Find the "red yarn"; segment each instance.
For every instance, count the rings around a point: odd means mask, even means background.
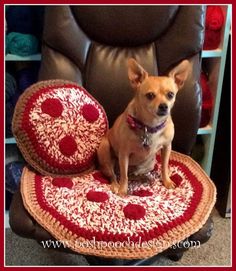
[[[180,175],[176,174],[175,174],[170,177],[172,181],[176,184],[177,188],[181,183],[182,181],[182,177]]]
[[[141,190],[137,190],[133,192],[133,195],[141,197],[152,196],[153,194],[153,192],[143,189],[139,189]]]
[[[68,135],[69,136],[66,136],[62,139],[61,140],[59,143],[59,147],[62,154],[69,157],[70,156],[74,154],[77,149],[77,145],[73,137]]]
[[[93,178],[101,183],[108,184],[109,184],[109,182],[106,178],[102,173],[98,171],[99,172],[97,172],[93,174]]]
[[[216,30],[220,30],[222,27],[224,23],[224,15],[222,10],[220,6],[207,6],[206,17],[206,23],[205,21],[206,27],[207,29]]]
[[[206,29],[205,32],[205,36],[203,48],[205,50],[214,50],[218,48],[220,44],[221,40],[221,32],[220,30],[216,30]]]
[[[96,191],[90,190],[87,194],[86,196],[89,201],[98,202],[105,202],[109,198],[107,193],[106,192]]]
[[[144,217],[146,212],[143,206],[137,204],[133,204],[129,203],[129,204],[125,206],[123,210],[125,217],[130,219],[137,220],[138,220]]]
[[[218,48],[220,44],[221,40],[221,30],[224,23],[224,15],[222,11],[221,7],[217,6],[207,6],[205,26],[206,24],[205,32],[205,36],[203,48],[206,50],[213,50]]]
[[[47,114],[51,116],[52,117],[60,117],[63,111],[63,107],[61,103],[58,99],[54,98],[48,98],[41,104],[41,108],[42,112]]]
[[[69,178],[53,178],[52,183],[54,186],[61,187],[66,187],[70,189],[73,187],[73,183],[71,179]]]
[[[91,122],[91,123],[96,121],[99,117],[99,113],[97,109],[94,105],[90,104],[86,104],[82,107],[81,111],[82,109],[82,114],[85,119],[89,122]]]
[[[201,75],[200,79],[202,91],[202,111],[201,118],[200,127],[202,127],[206,126],[209,122],[211,117],[211,113],[213,105],[213,100],[212,96],[211,91],[208,84],[208,79],[205,73],[202,72]]]

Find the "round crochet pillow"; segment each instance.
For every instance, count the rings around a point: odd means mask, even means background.
[[[78,177],[68,178],[54,178],[50,176],[41,176],[25,168],[21,180],[21,190],[24,206],[36,221],[65,246],[79,253],[113,258],[134,259],[150,257],[163,251],[188,237],[199,230],[205,223],[214,205],[216,196],[216,190],[213,183],[196,162],[184,155],[172,151],[170,159],[170,172],[172,180],[176,183],[176,189],[166,189],[160,179],[161,169],[158,156],[156,168],[152,173],[152,178],[147,180],[129,180],[128,195],[121,197],[112,193],[109,182],[99,171],[91,172]]]
[[[96,152],[101,140],[108,128],[107,118],[103,108],[85,89],[73,82],[60,80],[53,80],[51,81],[43,81],[35,84],[28,88],[21,96],[16,106],[13,119],[13,132],[17,143],[24,157],[28,163],[42,174],[61,175],[76,175],[81,172],[90,169],[93,165]]]

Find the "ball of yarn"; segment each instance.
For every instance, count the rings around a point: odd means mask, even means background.
[[[10,101],[13,106],[14,108],[21,94],[20,93],[18,90],[18,88],[15,94],[10,100]]]
[[[38,81],[38,77],[39,67],[37,66],[32,66],[30,67],[29,67],[22,69],[17,72],[17,78],[18,88],[20,92],[21,93],[30,86]]]
[[[8,101],[15,95],[17,87],[16,81],[15,79],[10,73],[6,72],[5,79],[5,87],[6,101]]]
[[[11,193],[15,193],[17,190],[18,189],[22,173],[24,167],[24,163],[23,162],[19,162],[15,161],[7,164],[5,168],[5,178],[6,190],[10,192]]]
[[[28,56],[34,54],[38,52],[38,48],[39,46],[37,38],[35,36],[28,34],[23,34],[14,32],[10,32],[6,37],[6,45],[7,53],[9,53],[21,56]]]
[[[206,15],[206,23],[205,21],[206,27],[207,29],[216,30],[221,30],[222,27],[224,23],[224,15],[222,10],[221,7],[217,6],[207,6]]]
[[[220,30],[216,30],[206,29],[205,32],[205,36],[203,48],[205,50],[214,50],[218,48],[220,44],[221,40],[221,32]]]
[[[14,111],[14,107],[12,103],[11,102],[7,102],[5,106],[5,113],[6,111],[5,118],[5,133],[7,134],[5,134],[7,138],[13,136],[12,131],[12,120]]]
[[[204,42],[203,49],[208,50],[213,50],[218,48],[220,44],[221,40],[221,30],[223,26],[224,22],[224,16],[221,7],[217,6],[208,6],[207,9],[206,13],[205,30],[205,37]]]
[[[211,91],[208,84],[208,79],[205,73],[202,72],[200,77],[202,92],[202,111],[201,118],[200,127],[202,127],[206,126],[209,122],[211,117],[211,113],[213,105],[213,101]]]

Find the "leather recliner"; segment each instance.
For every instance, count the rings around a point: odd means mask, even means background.
[[[176,102],[172,112],[173,119],[175,126],[175,135],[172,149],[189,155],[195,141],[199,125],[201,109],[201,89],[199,83],[199,79],[201,60],[200,56],[204,37],[205,8],[201,6],[175,6],[170,6],[47,6],[45,15],[42,54],[42,59],[39,80],[56,79],[65,79],[77,82],[82,85],[104,106],[111,126],[116,118],[126,107],[132,96],[132,90],[128,81],[126,60],[130,57],[134,57],[151,75],[164,75],[181,60],[189,59],[192,65],[192,73],[182,90],[178,93]],[[35,239],[38,241],[52,239],[54,238],[45,230],[28,214],[23,205],[20,190],[14,196],[10,210],[10,224],[13,231],[21,236]],[[155,256],[146,260],[134,261],[107,259],[85,256],[89,263],[96,265],[146,265],[156,260]],[[208,240],[211,235],[212,227],[212,222],[210,218],[200,231],[189,237],[190,240],[198,240],[202,243]],[[173,250],[169,249],[163,253],[174,260],[178,260],[182,255],[185,248]]]

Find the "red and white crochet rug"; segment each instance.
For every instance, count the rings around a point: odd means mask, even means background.
[[[151,180],[129,180],[128,196],[124,197],[117,196],[111,192],[109,181],[97,170],[74,178],[58,178],[39,175],[25,167],[21,182],[21,190],[25,207],[34,218],[40,224],[58,240],[64,243],[71,249],[79,253],[107,257],[128,259],[143,258],[152,256],[183,240],[199,230],[206,221],[215,203],[216,195],[215,186],[199,165],[187,156],[172,151],[170,162],[170,171],[172,180],[177,184],[176,188],[168,190],[163,185],[160,178],[160,164],[157,157],[157,165],[155,170],[152,174]]]

